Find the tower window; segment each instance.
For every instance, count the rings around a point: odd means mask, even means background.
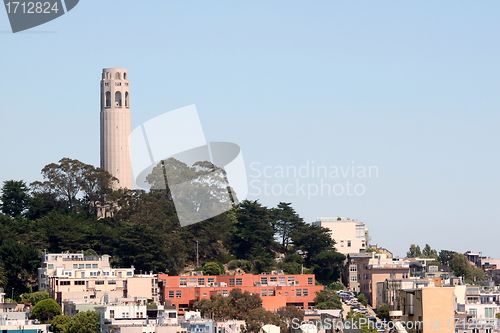
[[[127,73],[124,73],[124,80],[127,80]]]
[[[117,72],[115,76],[117,80],[120,80],[121,78],[121,76],[119,72]]]
[[[122,93],[119,91],[118,90],[115,94],[115,106],[118,107],[122,107]]]
[[[109,79],[107,80],[111,79],[111,74],[108,72],[106,72],[106,79]]]
[[[127,92],[125,92],[125,107],[128,108],[129,108],[129,93]]]
[[[105,107],[107,108],[111,107],[111,94],[109,91],[105,93]]]

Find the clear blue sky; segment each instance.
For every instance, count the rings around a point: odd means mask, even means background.
[[[97,166],[99,162],[99,80],[103,67],[126,67],[130,72],[133,127],[165,112],[196,103],[208,141],[235,142],[241,147],[252,185],[250,198],[272,207],[281,201],[290,202],[309,223],[319,216],[342,216],[360,219],[368,225],[373,242],[403,256],[411,243],[458,251],[480,251],[489,256],[498,257],[499,214],[500,70],[500,3],[493,1],[472,2],[460,1],[245,1],[82,1],[65,16],[25,32],[11,34],[6,12],[0,11],[1,64],[0,69],[0,151],[1,157],[0,180],[39,180],[42,166],[68,156]],[[370,177],[302,177],[299,184],[338,185],[337,194],[347,181],[364,189],[363,195],[302,194],[294,178],[258,175],[262,170],[295,169],[308,165],[342,168],[375,166],[379,173]],[[275,186],[275,194],[257,193],[264,190],[263,181]],[[292,195],[276,194],[287,186]]]

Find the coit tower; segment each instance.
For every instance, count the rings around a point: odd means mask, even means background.
[[[132,175],[131,160],[129,146],[129,136],[131,132],[130,97],[130,90],[127,70],[123,68],[104,68],[100,85],[101,102],[100,123],[100,161],[101,167],[108,171],[112,175],[118,179],[118,182],[114,182],[113,189],[123,188],[132,189]]]

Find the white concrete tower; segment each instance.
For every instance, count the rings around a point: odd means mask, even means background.
[[[101,149],[100,154],[102,167],[119,180],[119,182],[114,184],[114,189],[123,188],[132,189],[132,173],[131,160],[129,148],[129,136],[131,132],[130,97],[130,90],[127,70],[123,68],[104,68],[102,73],[101,88],[100,136],[100,141]]]

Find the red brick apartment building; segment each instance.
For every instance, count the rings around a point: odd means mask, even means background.
[[[324,289],[326,287],[317,285],[313,274],[293,275],[254,275],[250,274],[236,275],[204,276],[170,276],[166,274],[158,274],[158,281],[160,293],[160,298],[163,303],[170,301],[176,307],[180,314],[193,309],[194,303],[201,299],[208,298],[212,295],[228,295],[231,290],[235,288],[240,288],[241,290],[259,294],[263,302],[262,306],[266,309],[272,311],[276,310],[281,307],[294,305],[301,309],[312,309],[315,304],[313,300],[316,296],[316,292]]]

